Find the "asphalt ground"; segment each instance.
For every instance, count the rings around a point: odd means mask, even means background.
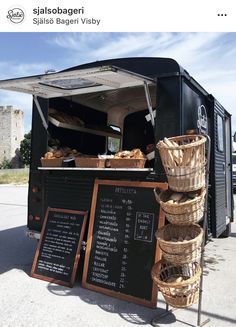
[[[27,201],[27,186],[0,186],[0,327],[8,327],[47,327],[61,326],[76,327],[113,327],[149,326],[152,319],[165,313],[165,303],[160,292],[158,296],[157,309],[151,309],[94,292],[81,287],[81,273],[79,273],[78,280],[72,289],[33,278],[29,276],[37,244],[37,241],[29,239],[25,236],[26,229]],[[201,322],[209,318],[210,322],[206,326],[219,327],[236,326],[236,225],[235,222],[232,226],[232,232],[230,237],[225,239],[214,239],[205,246],[205,263],[203,279],[203,294],[202,299]],[[157,322],[159,326],[197,326],[198,305],[196,304],[187,309],[178,309],[163,317]]]

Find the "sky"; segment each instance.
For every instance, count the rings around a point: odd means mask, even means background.
[[[236,132],[236,33],[164,33],[107,33],[103,32],[91,33],[51,33],[0,33],[0,80],[11,78],[42,74],[49,69],[57,71],[81,64],[99,60],[126,57],[167,57],[175,59],[179,64],[226,108],[232,115],[232,132]],[[25,132],[30,131],[31,124],[32,96],[0,90],[0,106],[12,105],[24,111]]]

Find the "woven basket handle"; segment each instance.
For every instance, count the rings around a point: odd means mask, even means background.
[[[160,205],[160,199],[161,189],[160,189],[157,187],[153,189],[156,200]]]

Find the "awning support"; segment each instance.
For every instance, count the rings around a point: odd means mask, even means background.
[[[150,116],[151,120],[151,123],[154,129],[155,124],[154,117],[154,116],[151,100],[151,98],[147,82],[145,80],[144,83],[144,87],[146,99],[147,103]]]
[[[42,110],[38,101],[38,100],[37,96],[33,95],[33,99],[37,109],[42,121],[42,123],[44,127],[48,134],[48,125],[43,114]]]

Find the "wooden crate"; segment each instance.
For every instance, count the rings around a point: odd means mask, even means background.
[[[47,159],[41,158],[41,163],[42,167],[61,167],[63,163],[64,158],[59,158]]]
[[[128,159],[122,158],[120,159],[108,159],[106,163],[106,166],[112,168],[144,168],[146,160],[147,159],[134,159],[130,158]]]
[[[81,167],[88,168],[104,168],[105,166],[105,159],[94,158],[78,157],[76,158],[75,159],[75,166],[78,167],[83,168]]]

